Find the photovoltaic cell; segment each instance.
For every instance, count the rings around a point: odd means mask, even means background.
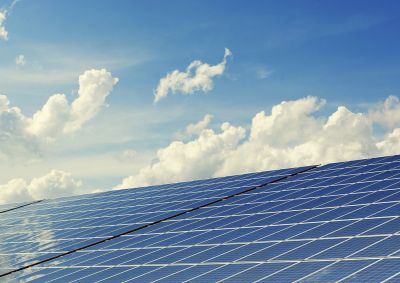
[[[1,251],[10,251],[2,258],[6,268],[11,268],[9,258],[19,258],[15,262],[21,265],[21,254],[28,255],[25,263],[48,258],[55,250],[54,242],[64,242],[62,252],[88,241],[101,241],[93,245],[8,275],[11,280],[29,282],[380,282],[394,280],[400,276],[400,228],[400,156],[384,157],[323,165],[274,182],[268,183],[284,176],[305,170],[303,168],[250,174],[207,180],[122,191],[42,202],[1,215],[0,222],[6,229],[1,238],[10,235]],[[35,217],[27,219],[33,235],[51,231],[57,240],[48,240],[49,247],[39,252],[29,246],[33,239],[23,232],[22,217],[32,213]],[[136,226],[142,228],[105,241],[101,240]],[[24,254],[17,243],[30,251]],[[266,185],[246,191],[262,184]]]

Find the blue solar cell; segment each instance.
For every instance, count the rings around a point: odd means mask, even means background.
[[[346,195],[344,194],[370,191],[372,190],[368,188],[374,183],[372,182],[366,182],[362,183],[358,183],[350,184],[340,185],[341,187],[337,190],[336,190],[331,194],[342,195]]]
[[[30,282],[33,280],[37,280],[42,277],[50,273],[56,272],[57,271],[61,269],[62,268],[51,268],[53,269],[45,268],[46,269],[38,268],[34,268],[36,269],[30,268],[32,269],[28,269],[24,272],[21,272],[13,273],[9,275],[6,277],[8,281],[15,282]]]
[[[368,257],[385,256],[393,254],[396,254],[400,249],[400,236],[389,236],[365,249],[361,250],[355,254],[354,253],[354,257]]]
[[[399,216],[400,207],[400,203],[392,206],[391,206],[388,208],[374,214],[374,217],[382,217],[395,216]]]
[[[191,255],[188,257],[181,260],[179,260],[179,262],[188,263],[196,263],[208,261],[209,262],[213,262],[213,259],[219,255],[225,254],[226,253],[234,249],[239,247],[241,245],[220,245],[216,246],[206,247],[203,251],[196,254]]]
[[[362,207],[354,209],[354,211],[345,215],[344,217],[348,219],[355,218],[364,218],[370,216],[372,216],[381,211],[390,207],[394,205],[393,203],[378,203],[376,204],[371,204],[363,205]]]
[[[250,268],[240,272],[233,272],[224,278],[227,278],[221,282],[239,283],[246,282],[256,282],[256,281],[266,277],[282,270],[294,264],[292,263],[262,263],[260,264],[254,265]],[[198,279],[202,279],[201,277]]]
[[[185,266],[185,268],[180,271],[165,277],[160,280],[160,276],[156,277],[161,281],[156,281],[159,282],[183,282],[190,279],[212,271],[221,267],[220,265],[196,265],[192,266]],[[169,267],[164,267],[167,268]]]
[[[73,273],[77,272],[81,270],[80,268],[70,267],[72,268],[63,268],[55,269],[56,272],[53,272],[45,271],[45,275],[44,276],[36,275],[39,277],[29,281],[34,283],[37,282],[48,282],[54,280],[62,280],[62,277],[67,276]]]
[[[391,234],[398,233],[400,230],[400,218],[388,218],[388,221],[378,226],[363,233],[364,235],[368,235],[387,234]]]
[[[270,246],[272,245],[268,243],[247,243],[249,244],[240,245],[223,254],[218,255],[207,261],[216,262],[231,262],[238,261],[238,260],[251,254],[257,252]]]
[[[343,239],[328,239],[324,240],[316,240],[309,242],[290,251],[284,253],[276,258],[278,260],[298,260],[305,259],[311,257],[316,254],[327,249],[344,241]]]
[[[359,238],[351,238],[343,241],[338,244],[316,254],[311,257],[315,258],[324,259],[329,258],[331,259],[348,257],[362,249],[363,249],[381,240],[385,237],[361,237]]]
[[[280,230],[265,236],[261,235],[262,236],[258,239],[264,241],[269,240],[267,241],[274,240],[284,240],[288,239],[293,238],[297,235],[314,227],[318,225],[319,224],[313,223],[307,223],[305,224],[301,224],[285,226],[276,226],[281,228]],[[267,228],[271,228],[271,225],[270,227]]]
[[[372,228],[376,227],[378,225],[382,224],[388,220],[386,219],[379,218],[377,219],[366,219],[360,220],[356,222],[355,223],[345,227],[330,234],[329,233],[329,237],[335,237],[352,236],[361,234]]]
[[[248,225],[255,226],[264,226],[279,223],[284,220],[297,214],[301,213],[302,212],[294,211],[290,211],[286,212],[282,212],[274,214],[257,214],[250,216],[239,223],[239,226],[235,223],[231,225],[227,225],[226,227],[237,227],[244,226]]]
[[[187,253],[186,249],[182,247],[171,247],[158,249],[157,248],[149,250],[148,249],[140,250],[134,250],[128,260],[124,262],[125,265],[144,264],[156,261],[159,263],[168,263],[168,258],[173,259],[180,259],[180,257],[184,257]],[[201,250],[203,247],[196,247],[195,250]]]
[[[391,277],[385,280],[386,283],[393,283],[400,282],[400,273],[395,275],[394,275]]]
[[[168,266],[166,267],[161,267],[157,269],[151,271],[147,273],[141,274],[138,276],[134,277],[133,281],[140,282],[151,282],[157,279],[163,278],[175,273],[188,269],[188,267],[186,266]],[[116,283],[115,279],[116,280],[120,282],[120,275],[118,275],[111,278],[109,279]],[[128,278],[132,281],[132,276],[130,273]],[[125,274],[124,278],[128,277]]]
[[[77,279],[85,278],[89,276],[98,273],[103,272],[107,269],[103,267],[90,267],[86,268],[83,268],[68,272],[67,273],[66,275],[65,272],[62,276],[60,273],[56,274],[52,274],[56,276],[57,276],[57,281],[70,282]],[[125,271],[120,269],[117,269],[113,272],[120,272]]]
[[[215,230],[209,231],[209,237],[205,237],[202,239],[198,239],[197,243],[217,244],[235,241],[246,241],[244,240],[237,240],[238,238],[242,238],[247,236],[250,235],[257,234],[257,231],[261,228],[255,227],[248,228],[246,227],[241,227],[243,228],[225,229]],[[254,236],[253,239],[256,239],[255,240],[259,238],[258,236]]]
[[[315,217],[320,215],[321,211],[322,210],[304,210],[306,211],[301,211],[299,212],[295,215],[287,218],[279,222],[281,224],[294,223],[298,223],[303,222],[309,219],[311,219]]]
[[[380,201],[385,202],[399,202],[400,200],[400,192],[397,188],[395,192],[395,193],[392,194],[380,200]]]
[[[228,241],[233,242],[252,242],[262,240],[269,237],[269,236],[277,233],[288,228],[290,226],[268,226],[266,227],[261,227],[251,228],[251,231],[249,228],[237,229],[233,231],[232,232],[233,235],[237,235],[238,236]],[[243,230],[244,234],[241,233]]]
[[[97,278],[103,282],[123,282],[129,280],[140,282],[140,279],[136,279],[140,276],[144,276],[152,272],[160,270],[160,267],[156,266],[140,266],[136,267],[132,267],[117,270],[120,272],[115,272],[114,268],[104,270],[104,272],[96,273],[91,276],[84,278],[75,278],[81,282],[97,282]]]
[[[370,282],[372,283],[377,282],[382,282],[386,279],[400,272],[400,259],[386,259],[384,260],[379,260],[363,269],[361,269],[357,272],[343,280],[342,282]]]
[[[293,238],[296,238],[304,239],[311,238],[319,238],[323,236],[327,235],[333,232],[351,224],[355,222],[354,220],[349,220],[347,221],[335,221],[324,223],[319,223],[315,225],[318,225],[314,228],[304,232],[305,233],[300,233]]]
[[[232,230],[211,230],[209,231],[205,231],[193,232],[191,233],[196,235],[194,236],[188,235],[189,237],[179,242],[172,243],[172,242],[169,244],[174,244],[178,243],[181,245],[192,245],[200,243],[216,244],[225,242],[228,240],[228,236],[226,236],[227,233],[231,231]]]
[[[352,261],[346,260],[348,261],[339,261],[325,267],[303,278],[300,282],[336,282],[343,278],[344,278],[366,267],[375,261],[371,260],[356,260]]]
[[[152,255],[150,255],[149,259],[151,259],[147,262],[150,262],[158,264],[166,264],[174,262],[178,262],[182,261],[187,258],[194,255],[194,254],[201,253],[211,248],[207,246],[189,246],[191,247],[174,248],[162,249],[158,252],[157,252],[156,256]],[[146,263],[144,262],[142,261],[142,263]]]
[[[364,196],[355,200],[356,201],[351,202],[351,204],[367,204],[373,202],[383,201],[393,195],[396,194],[396,191],[392,190],[387,190],[385,191],[380,191],[368,193]]]
[[[324,262],[302,262],[291,266],[263,279],[259,282],[293,282],[297,280],[301,280],[304,277],[323,268],[333,263],[325,260]]]
[[[318,216],[311,219],[311,221],[331,221],[339,218],[339,217],[343,219],[348,219],[347,216],[348,214],[352,213],[355,209],[363,207],[361,205],[359,206],[346,206],[334,208],[327,209]]]
[[[273,258],[277,257],[282,254],[292,250],[310,242],[311,241],[290,241],[284,242],[286,241],[282,242],[279,242],[272,245],[269,245],[265,247],[265,248],[258,251],[241,259],[241,260],[246,261],[255,261],[257,262],[269,260]]]

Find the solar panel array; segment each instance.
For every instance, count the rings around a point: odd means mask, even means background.
[[[61,199],[29,205],[0,215],[1,239],[2,262],[5,272],[37,262],[41,263],[4,276],[10,280],[25,282],[259,282],[400,282],[400,155],[310,167],[257,173],[207,180]],[[37,238],[44,230],[52,235],[49,240]]]
[[[203,206],[272,181],[276,181],[296,172],[309,169],[305,167],[303,168],[287,169],[196,181],[127,190],[114,191],[90,195],[86,195],[4,207],[4,213],[0,213],[0,276],[31,265],[57,257],[70,252],[147,226]]]

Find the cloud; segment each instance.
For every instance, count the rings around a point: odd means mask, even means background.
[[[57,137],[61,133],[71,133],[80,129],[82,125],[94,117],[104,105],[106,97],[110,94],[114,86],[119,80],[112,77],[111,73],[104,69],[97,70],[93,69],[84,72],[79,78],[79,86],[78,97],[69,105],[65,95],[61,94],[56,94],[50,97],[41,110],[35,113],[30,121],[29,132],[36,136],[42,137],[50,139]]]
[[[18,107],[10,107],[10,103],[6,95],[0,95],[0,159],[6,160],[22,156],[26,157],[30,153],[39,154],[43,145],[53,141],[61,135],[69,134],[77,131],[88,121],[96,116],[103,106],[106,98],[111,92],[118,79],[112,77],[112,75],[104,69],[96,70],[92,69],[84,72],[79,78],[79,96],[70,104],[64,94],[56,94],[51,96],[39,111],[38,111],[31,117],[26,117]]]
[[[5,9],[0,10],[0,39],[3,39],[4,41],[8,41],[8,32],[5,27],[4,24],[8,16],[12,11],[19,0],[15,0]]]
[[[138,174],[126,178],[115,188],[123,188],[160,183],[166,183],[212,176],[216,168],[220,167],[228,156],[238,145],[241,139],[245,138],[245,129],[241,127],[235,127],[226,122],[221,125],[221,131],[217,133],[210,129],[204,129],[198,137],[194,140],[186,143],[179,141],[174,141],[168,146],[157,151],[157,161],[153,164],[142,168]]]
[[[104,105],[106,97],[111,93],[114,85],[118,82],[118,78],[113,78],[110,72],[104,69],[98,70],[93,69],[88,71],[87,71],[79,77],[79,85],[78,98],[74,100],[71,106],[71,117],[65,127],[65,132],[72,132],[80,129],[83,124],[93,118],[100,110]]]
[[[24,66],[26,64],[26,60],[24,55],[22,54],[21,54],[17,56],[15,60],[16,65],[20,66]]]
[[[4,11],[0,11],[0,38],[6,41],[8,40],[8,33],[4,26],[4,23],[7,17],[7,10],[2,10]]]
[[[306,165],[348,160],[379,155],[380,153],[375,142],[370,121],[364,114],[352,112],[342,105],[327,118],[319,118],[313,115],[321,106],[314,97],[304,99],[294,101],[293,105],[304,119],[287,118],[293,116],[289,103],[281,104],[281,113],[272,113],[269,117],[259,113],[253,119],[250,136],[248,140],[233,151],[225,161],[222,167],[216,170],[216,175],[222,175],[247,171],[256,171]],[[275,120],[268,128],[264,126]]]
[[[372,121],[378,124],[387,128],[392,128],[400,126],[400,102],[398,97],[394,96],[390,96],[382,103],[377,105],[377,106],[372,108],[369,112],[369,116]]]
[[[0,161],[6,161],[11,158],[15,159],[37,156],[40,151],[40,144],[38,139],[27,131],[29,124],[29,120],[23,115],[21,110],[17,107],[10,107],[10,103],[6,95],[0,95]]]
[[[156,103],[163,98],[167,97],[168,93],[172,92],[174,94],[178,92],[188,95],[198,91],[207,92],[213,90],[213,77],[222,75],[225,69],[228,57],[232,55],[231,51],[226,47],[223,59],[218,65],[210,65],[199,60],[193,61],[186,69],[186,71],[182,72],[178,70],[175,70],[169,73],[165,77],[161,79],[154,93],[154,102]]]
[[[192,124],[189,124],[184,131],[181,131],[179,132],[175,135],[177,139],[185,139],[193,137],[194,135],[198,135],[208,126],[211,121],[213,117],[211,114],[206,114],[202,119],[196,123]]]
[[[0,204],[5,203],[29,201],[36,200],[73,195],[82,186],[82,182],[74,179],[69,173],[57,170],[53,170],[40,178],[34,178],[30,181],[20,178],[13,179],[6,183],[7,184],[0,185]]]
[[[393,154],[400,153],[400,128],[396,128],[390,133],[386,135],[385,139],[377,143],[377,146],[380,151],[381,152],[385,155],[389,155]]]
[[[157,157],[152,164],[144,167],[136,174],[125,178],[117,188],[123,188],[204,178],[248,172],[349,160],[383,155],[400,154],[400,130],[396,121],[400,111],[397,97],[389,97],[385,103],[377,105],[365,113],[354,113],[344,106],[339,106],[331,115],[323,116],[319,113],[326,103],[325,100],[309,96],[297,100],[289,101],[284,101],[272,107],[271,111],[267,114],[263,111],[256,114],[252,120],[247,136],[243,127],[236,127],[224,122],[220,134],[204,127],[198,136],[187,142],[175,141],[166,147],[158,150]],[[385,134],[380,134],[382,129],[375,130],[381,124],[385,124]]]

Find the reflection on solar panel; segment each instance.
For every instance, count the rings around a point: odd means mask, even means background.
[[[265,172],[137,189],[118,191],[39,202],[0,214],[1,244],[0,269],[5,279],[24,282],[219,282],[397,282],[400,278],[400,155],[301,168]]]

